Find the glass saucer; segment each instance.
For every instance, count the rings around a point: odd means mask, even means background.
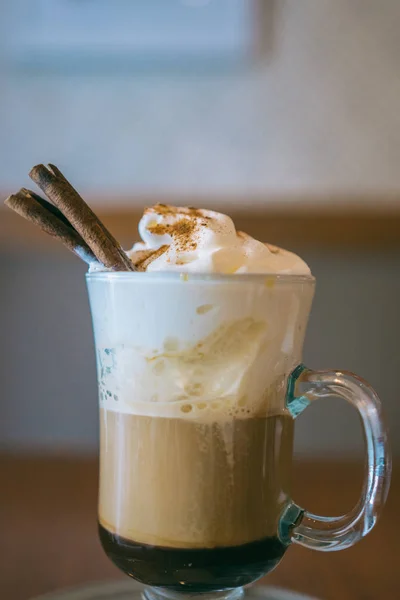
[[[125,581],[99,583],[71,589],[56,592],[37,597],[31,600],[140,600],[143,586],[130,580]],[[305,595],[275,587],[265,586],[255,586],[245,589],[245,596],[244,600],[318,600]]]

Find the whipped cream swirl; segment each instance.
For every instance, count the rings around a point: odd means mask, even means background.
[[[264,273],[310,275],[310,269],[302,259],[293,253],[275,246],[258,241],[245,233],[236,230],[234,223],[230,217],[214,211],[187,207],[179,207],[159,204],[146,209],[139,225],[139,231],[142,241],[135,244],[127,254],[140,271],[167,271],[232,274],[238,273]]]

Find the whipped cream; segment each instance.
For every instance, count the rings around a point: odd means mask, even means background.
[[[159,205],[146,209],[139,224],[139,231],[142,241],[134,244],[133,248],[126,253],[140,271],[171,271],[201,273],[219,273],[223,274],[258,273],[310,275],[310,269],[302,259],[293,253],[275,246],[258,241],[245,233],[236,230],[234,223],[229,216],[210,210]]]
[[[290,279],[281,282],[268,275],[257,278],[230,278],[219,281],[202,279],[194,274],[186,277],[160,274],[132,273],[128,278],[105,274],[90,275],[88,281],[95,336],[99,385],[100,407],[116,412],[167,418],[177,418],[207,422],[272,415],[285,413],[286,376],[300,363],[305,330],[314,290],[312,279],[306,284]]]

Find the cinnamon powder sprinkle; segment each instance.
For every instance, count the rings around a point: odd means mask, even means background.
[[[179,209],[175,207],[162,204],[158,204],[153,208],[146,209],[145,213],[157,214],[165,216],[176,216],[180,217],[177,222],[168,224],[158,223],[150,224],[147,228],[149,232],[155,235],[163,235],[167,234],[171,236],[177,249],[179,252],[194,251],[197,247],[197,243],[194,238],[194,234],[198,230],[200,226],[207,227],[207,217],[204,217],[201,210],[193,207],[183,209]]]
[[[164,245],[156,250],[143,250],[137,251],[130,256],[131,260],[138,271],[146,271],[147,267],[156,259],[160,257],[162,254],[168,250],[168,245]]]

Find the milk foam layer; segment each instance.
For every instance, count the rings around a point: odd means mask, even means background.
[[[223,214],[210,210],[157,205],[146,210],[139,224],[139,231],[142,241],[135,244],[128,255],[140,270],[153,271],[170,271],[208,273],[273,273],[310,275],[310,269],[302,259],[290,252],[256,240],[245,233],[237,231],[231,218]]]
[[[312,279],[300,282],[292,278],[282,282],[271,276],[241,276],[211,280],[195,275],[148,273],[134,273],[124,278],[114,274],[89,275],[89,290],[94,324],[100,391],[100,403],[103,408],[122,413],[193,420],[206,422],[281,414],[285,409],[284,402],[287,376],[300,362],[305,329],[313,294]]]
[[[208,210],[157,205],[146,210],[138,226],[142,240],[128,253],[139,271],[130,274],[104,273],[88,275],[88,280],[95,334],[101,407],[123,413],[195,420],[200,422],[278,414],[283,411],[287,376],[300,361],[305,328],[313,294],[313,286],[309,268],[299,257],[287,251],[262,243],[235,229],[233,222],[228,216]],[[307,276],[300,281],[284,275]],[[222,274],[219,278],[206,278],[211,274]]]

